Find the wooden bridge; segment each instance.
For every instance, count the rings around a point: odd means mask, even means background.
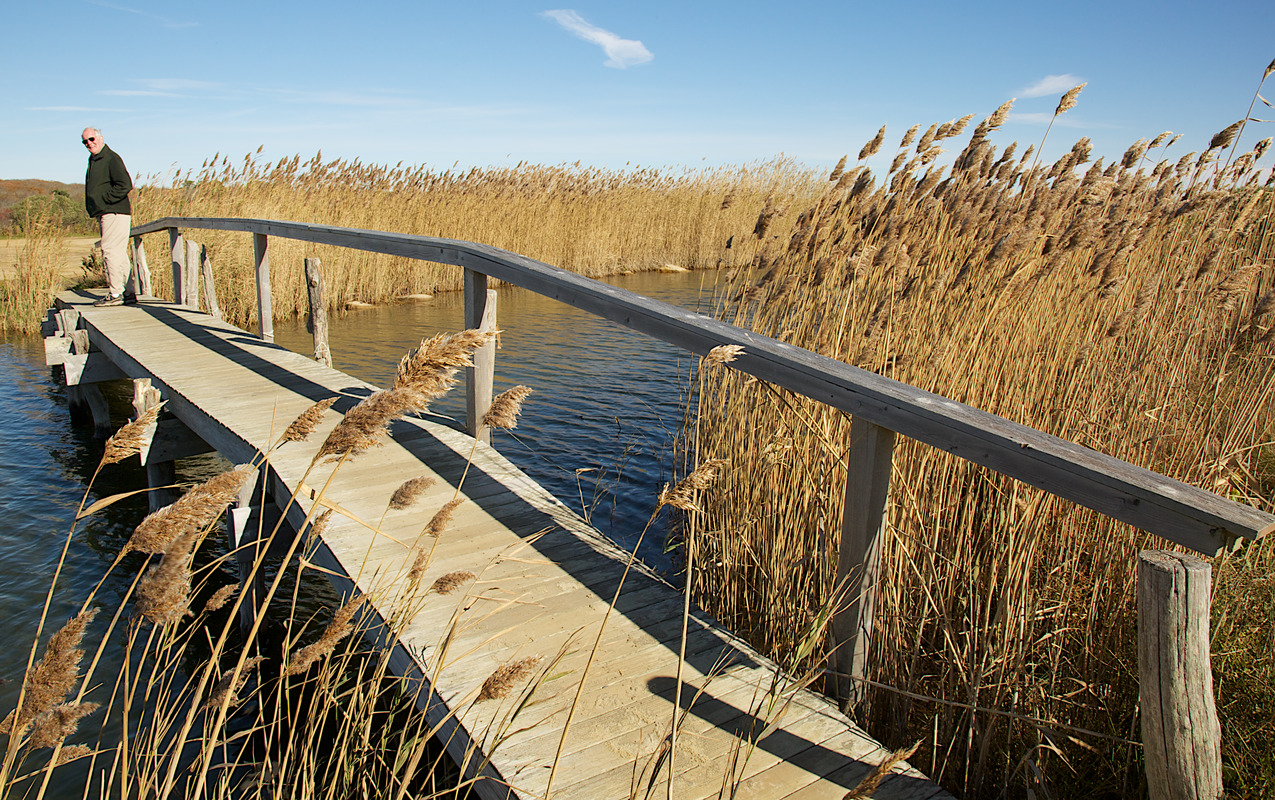
[[[849,678],[844,694],[852,704],[869,655],[875,571],[896,432],[929,443],[1209,555],[1275,529],[1275,517],[961,404],[762,336],[498,249],[467,242],[263,220],[166,218],[134,229],[134,236],[169,231],[175,302],[146,298],[134,306],[95,308],[91,292],[60,294],[45,345],[49,362],[63,364],[70,387],[126,377],[135,381],[139,407],[156,389],[174,418],[146,455],[156,485],[163,483],[165,464],[192,450],[214,448],[236,464],[270,455],[263,468],[266,499],[299,497],[286,516],[300,530],[313,503],[339,510],[319,540],[316,558],[341,591],[366,594],[381,621],[395,621],[393,668],[423,687],[419,701],[457,761],[473,772],[483,797],[541,797],[551,781],[555,797],[626,798],[652,776],[652,758],[669,729],[676,696],[685,710],[672,777],[666,768],[655,781],[672,780],[678,798],[716,797],[724,784],[738,783],[740,798],[841,798],[888,755],[829,700],[806,690],[710,618],[692,613],[684,660],[679,659],[683,596],[638,564],[625,576],[628,557],[485,443],[481,420],[490,403],[493,350],[480,351],[468,378],[468,433],[423,417],[395,422],[389,443],[345,464],[327,488],[327,473],[306,473],[322,435],[374,387],[271,344],[268,237],[278,236],[457,265],[466,269],[466,327],[494,327],[494,294],[486,289],[487,276],[531,289],[702,355],[720,344],[741,345],[744,353],[731,366],[854,414],[840,568],[853,602],[835,617],[833,667]],[[201,228],[251,232],[256,246],[260,332],[255,336],[194,309],[198,281],[178,229]],[[390,495],[407,479],[425,474],[438,480],[415,507],[436,510],[454,497],[464,498],[418,581],[407,576],[423,537],[420,514],[386,510]],[[475,702],[481,685],[496,668],[526,657],[556,664],[539,703],[511,722],[511,701]],[[948,796],[905,762],[876,790],[876,797],[923,798]],[[272,450],[283,428],[316,401],[339,398],[310,443],[292,441]],[[472,572],[463,599],[423,590],[441,575]],[[601,640],[560,756],[557,751],[581,675],[601,627]],[[236,520],[250,515],[255,500],[245,495]],[[1164,727],[1180,725],[1166,704]],[[687,688],[677,691],[678,663]],[[1192,725],[1209,726],[1197,709]]]

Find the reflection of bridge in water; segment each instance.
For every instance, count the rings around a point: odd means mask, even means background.
[[[543,797],[569,715],[571,727],[553,776],[554,795],[575,798],[627,797],[669,730],[676,696],[688,710],[677,738],[675,797],[716,797],[724,782],[739,781],[741,797],[842,797],[889,755],[827,699],[803,689],[713,620],[692,613],[678,690],[683,596],[638,565],[625,576],[627,556],[486,444],[480,421],[490,404],[493,349],[480,349],[468,379],[469,435],[420,417],[394,422],[388,443],[344,463],[330,484],[331,464],[307,473],[322,437],[374,387],[271,344],[268,234],[465,266],[467,327],[494,327],[494,294],[486,290],[487,275],[531,289],[702,355],[724,343],[745,348],[734,367],[854,414],[839,570],[852,600],[833,622],[835,669],[851,678],[863,678],[871,636],[873,585],[896,430],[1195,549],[1214,554],[1234,536],[1259,536],[1275,527],[1275,517],[960,404],[761,336],[497,249],[449,240],[267,221],[165,219],[133,230],[136,235],[170,229],[177,303],[146,299],[136,306],[93,308],[89,293],[63,293],[45,351],[92,400],[92,382],[131,377],[143,406],[151,386],[173,417],[162,422],[147,457],[154,484],[164,484],[165,463],[192,451],[215,449],[235,464],[266,459],[256,493],[245,493],[231,515],[240,539],[287,505],[285,529],[304,530],[315,511],[336,509],[312,556],[342,592],[367,594],[373,619],[393,644],[393,669],[422,687],[418,701],[458,762],[480,770],[482,796]],[[197,277],[184,267],[178,227],[245,231],[255,234],[262,336],[256,337],[196,310]],[[500,666],[525,657],[561,660],[509,737],[492,752],[482,752],[513,701],[475,703],[482,682]],[[420,512],[386,511],[389,498],[405,480],[424,475],[437,479],[413,507],[431,514],[456,496],[464,498],[418,581],[408,577],[423,537]],[[877,797],[928,798],[946,794],[904,762],[876,791]],[[339,398],[311,439],[271,448],[286,425],[319,400]],[[417,588],[461,570],[476,575],[463,599]],[[601,625],[603,629],[577,709],[569,711]],[[852,703],[858,682],[842,685]]]

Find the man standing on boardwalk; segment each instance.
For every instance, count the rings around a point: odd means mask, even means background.
[[[125,282],[130,279],[131,265],[127,250],[127,244],[131,227],[131,205],[128,197],[132,184],[127,169],[119,155],[107,147],[100,131],[90,127],[82,132],[82,143],[90,152],[85,181],[85,204],[88,215],[98,220],[108,286],[108,295],[95,302],[94,306],[110,306],[136,302],[136,292],[125,293]]]

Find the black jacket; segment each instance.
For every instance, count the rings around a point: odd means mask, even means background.
[[[128,195],[132,185],[127,169],[119,155],[104,145],[100,152],[89,156],[85,182],[85,205],[88,215],[95,218],[105,213],[131,215],[131,207]]]

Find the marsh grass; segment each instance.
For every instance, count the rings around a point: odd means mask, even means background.
[[[296,156],[268,164],[250,155],[238,163],[216,155],[196,171],[152,179],[137,191],[134,214],[139,222],[172,215],[279,219],[452,238],[498,246],[590,277],[655,269],[668,263],[692,269],[747,264],[756,248],[744,235],[752,226],[755,205],[769,196],[785,206],[814,195],[818,182],[815,172],[788,159],[708,170],[596,169],[578,164],[438,171],[425,166],[392,168],[342,160],[324,161],[319,153],[307,162]],[[273,309],[280,318],[300,316],[308,308],[302,264],[305,257],[321,257],[329,306],[340,310],[352,302],[385,303],[401,296],[460,289],[461,271],[448,266],[277,239],[271,245]],[[191,232],[208,248],[215,270],[218,299],[227,319],[243,325],[255,319],[255,294],[250,237],[211,231]],[[165,263],[166,242],[151,236],[149,263]],[[167,270],[155,269],[155,295],[166,296],[171,279]]]
[[[1275,393],[1275,248],[1270,170],[1257,162],[1270,140],[1224,164],[1218,158],[1236,131],[1215,139],[1203,153],[1153,162],[1151,142],[1141,139],[1120,161],[1090,163],[1085,140],[1054,164],[1037,166],[988,141],[1008,104],[980,124],[949,170],[912,161],[866,183],[843,172],[821,198],[791,212],[783,235],[759,241],[758,272],[740,271],[724,290],[723,316],[729,321],[1003,416],[1260,508],[1275,509],[1275,418],[1270,413]],[[892,747],[923,741],[914,763],[962,796],[1074,796],[1126,796],[1143,791],[1137,708],[1136,561],[1139,548],[1167,546],[1160,540],[914,441],[896,446],[865,725]],[[707,609],[780,661],[797,648],[797,621],[811,619],[833,594],[851,420],[836,410],[730,370],[708,370],[700,376],[697,410],[686,430],[688,459],[729,458],[733,466],[685,530],[686,558],[694,561],[693,591]],[[1265,542],[1215,562],[1214,650],[1229,791],[1257,797],[1271,781],[1272,624],[1267,605],[1273,562]]]
[[[27,334],[38,332],[41,321],[54,293],[64,285],[59,270],[63,259],[65,233],[60,215],[49,206],[28,207],[24,211],[23,228],[27,232],[24,245],[18,255],[13,278],[0,281],[0,329]]]

